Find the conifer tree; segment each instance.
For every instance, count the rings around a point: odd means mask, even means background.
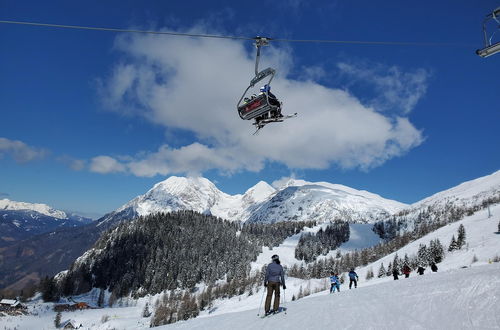
[[[428,250],[425,244],[420,244],[419,247],[417,255],[417,264],[423,267],[427,266],[429,263],[429,259],[430,259]]]
[[[386,276],[390,276],[392,275],[393,269],[392,262],[389,262],[389,264],[387,268],[386,275]]]
[[[367,272],[366,276],[366,280],[369,280],[373,278],[374,276],[373,270],[371,267]]]
[[[397,271],[399,272],[401,267],[403,266],[401,264],[400,266],[400,261],[398,256],[397,253],[396,253],[393,260],[393,269],[399,270]]]
[[[97,303],[98,307],[103,307],[104,303],[104,290],[102,289],[100,289],[98,298]]]
[[[454,236],[453,234],[452,239],[449,246],[448,251],[451,252],[457,249],[458,249],[457,240],[456,242],[455,235]]]
[[[54,324],[55,328],[59,328],[61,325],[61,312],[58,312],[56,315],[55,319],[54,320]]]
[[[386,270],[383,264],[382,262],[378,272],[378,278],[380,278],[386,276]]]
[[[458,230],[457,244],[457,248],[460,249],[465,245],[466,236],[465,229],[462,223],[459,227]]]

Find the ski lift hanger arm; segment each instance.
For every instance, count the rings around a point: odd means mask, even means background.
[[[409,42],[377,41],[347,40],[310,39],[291,39],[277,38],[255,37],[234,36],[206,34],[185,33],[162,31],[127,29],[102,27],[98,27],[74,25],[69,25],[22,21],[0,20],[0,24],[28,25],[29,26],[48,27],[64,29],[76,29],[83,30],[104,31],[122,33],[136,33],[162,35],[207,38],[243,40],[252,40],[257,42],[258,40],[262,43],[261,46],[266,45],[270,42],[286,42],[309,43],[351,44],[360,45],[376,45],[399,46],[433,46],[440,47],[444,46],[465,47],[471,47],[471,44],[445,43]]]

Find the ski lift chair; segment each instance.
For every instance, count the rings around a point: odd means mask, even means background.
[[[485,43],[485,47],[476,51],[476,54],[484,58],[500,52],[500,41],[492,44],[493,37],[497,31],[493,32],[488,38],[488,32],[487,34],[486,23],[493,18],[496,22],[500,24],[500,21],[496,18],[500,17],[500,7],[496,8],[491,14],[487,15],[483,22],[483,31]]]

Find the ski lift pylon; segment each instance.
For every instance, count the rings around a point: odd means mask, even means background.
[[[493,44],[492,39],[494,35],[497,31],[494,32],[489,36],[487,32],[486,25],[492,18],[495,21],[500,25],[500,21],[496,18],[500,18],[500,6],[491,13],[487,15],[483,22],[484,46],[484,48],[476,50],[476,54],[484,58],[500,52],[500,41]]]

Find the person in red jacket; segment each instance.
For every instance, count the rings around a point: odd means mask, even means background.
[[[411,270],[409,266],[407,265],[403,266],[403,267],[402,271],[405,276],[405,278],[408,278],[410,274]]]

